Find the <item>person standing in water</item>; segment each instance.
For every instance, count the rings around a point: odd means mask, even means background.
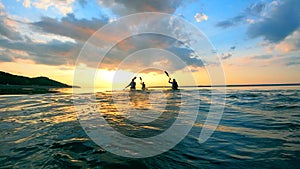
[[[172,84],[172,89],[174,90],[178,90],[178,84],[176,80],[174,78],[172,82],[171,83],[171,79],[170,77],[168,82],[171,84]]]
[[[141,82],[142,88],[142,90],[146,90],[146,86],[144,82]]]
[[[142,81],[142,77],[140,77],[141,82],[140,83],[142,86],[142,90],[146,90],[146,86],[144,82]]]
[[[135,90],[136,88],[136,82],[135,81],[136,77],[134,77],[128,86],[124,87],[126,88],[130,86],[130,90]]]
[[[170,77],[168,72],[166,71],[163,72],[169,77],[169,79],[168,83],[172,84],[172,90],[178,90],[178,84],[176,80],[174,78],[172,82],[171,81],[171,77]]]

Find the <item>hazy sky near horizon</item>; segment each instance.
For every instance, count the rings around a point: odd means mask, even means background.
[[[118,18],[132,14],[143,12],[160,12],[172,14],[183,18],[198,28],[209,40],[215,48],[212,52],[219,55],[228,84],[263,83],[287,83],[300,82],[300,9],[299,11],[300,1],[296,0],[260,0],[238,1],[226,0],[222,1],[216,0],[122,0],[0,0],[0,70],[27,76],[47,76],[65,83],[71,84],[76,60],[84,44],[94,33],[105,25],[118,21]],[[118,64],[121,60],[121,55],[128,56],[139,49],[156,48],[169,51],[178,55],[191,67],[196,69],[192,71],[198,78],[197,83],[209,84],[209,75],[204,75],[205,69],[201,61],[195,61],[191,50],[180,45],[173,39],[153,35],[149,36],[137,36],[124,40],[114,47],[107,56],[99,74],[100,78],[110,79]],[[86,62],[86,67],[93,67],[99,63],[90,60]],[[102,36],[103,40],[109,40],[115,38]],[[151,74],[151,69],[142,75]],[[135,63],[146,67],[145,63]],[[163,74],[154,74],[158,76],[163,76]],[[175,65],[177,69],[183,68]]]

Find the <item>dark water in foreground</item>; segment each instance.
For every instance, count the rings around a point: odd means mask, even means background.
[[[197,139],[201,130],[210,106],[210,96],[211,90],[200,90],[200,96],[195,95],[193,90],[181,90],[181,96],[193,99],[200,99],[199,113],[196,122],[190,132],[182,141],[169,151],[153,157],[137,159],[122,157],[113,154],[100,147],[89,138],[78,122],[72,99],[72,95],[67,93],[55,93],[35,95],[0,95],[0,168],[299,168],[300,164],[300,89],[294,88],[277,89],[273,88],[268,90],[256,89],[231,89],[227,90],[225,110],[221,121],[216,131],[205,143],[199,144]],[[109,97],[111,93],[97,93],[96,103],[106,112],[111,125],[115,125],[119,132],[127,133],[131,137],[143,137],[149,133],[153,134],[163,132],[168,126],[162,121],[157,121],[156,126],[138,126],[139,130],[126,126],[125,121],[116,116],[109,116],[111,112],[118,113],[111,105],[115,102]],[[141,100],[133,98],[133,106],[137,109],[151,109],[151,105]],[[161,109],[157,100],[154,104],[154,109]],[[168,106],[168,111],[172,114],[172,107]],[[81,97],[86,94],[80,94],[73,97]],[[156,100],[155,95],[150,95]],[[143,132],[131,132],[133,131],[145,131]],[[123,131],[121,126],[126,127]],[[122,96],[118,98],[122,101]]]

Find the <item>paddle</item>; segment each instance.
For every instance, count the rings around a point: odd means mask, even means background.
[[[168,72],[166,71],[163,72],[169,77],[169,80],[170,82],[171,78]]]
[[[170,78],[170,77],[167,71],[164,71],[166,75]]]

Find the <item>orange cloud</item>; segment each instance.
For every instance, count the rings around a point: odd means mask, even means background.
[[[132,44],[126,41],[120,41],[122,42],[118,43],[118,46],[121,50],[128,51],[131,49],[133,49],[135,46]]]
[[[297,30],[292,33],[292,34],[287,37],[281,42],[279,44],[275,45],[275,50],[277,50],[281,52],[285,53],[299,49],[300,49],[300,29]]]
[[[287,42],[282,42],[278,44],[275,46],[275,49],[284,53],[289,52],[296,49],[296,46],[294,44]]]
[[[159,12],[158,9],[157,9],[150,5],[146,4],[143,6],[143,10],[149,12]]]

